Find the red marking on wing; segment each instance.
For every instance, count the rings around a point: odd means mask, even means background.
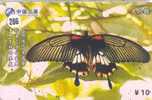
[[[98,35],[93,37],[95,40],[103,40],[103,37],[101,35]]]
[[[80,40],[81,38],[81,36],[75,35],[74,36],[73,35],[71,39],[74,40]]]

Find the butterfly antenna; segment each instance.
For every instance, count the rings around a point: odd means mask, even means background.
[[[110,79],[109,76],[107,77],[109,88],[112,89],[112,84]]]
[[[76,73],[75,80],[74,84],[77,86],[81,85],[80,84],[79,78],[78,71]]]

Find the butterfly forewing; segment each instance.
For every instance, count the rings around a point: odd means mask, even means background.
[[[136,43],[127,39],[117,36],[113,35],[104,34],[100,35],[92,36],[93,40],[94,43],[91,42],[92,48],[91,49],[93,50],[92,53],[101,51],[111,62],[148,62],[150,58],[148,53],[146,50]],[[30,49],[27,55],[27,59],[30,61],[53,61],[61,61],[65,62],[68,61],[72,62],[76,54],[76,52],[85,47],[85,45],[83,46],[81,45],[85,43],[78,43],[80,42],[82,42],[78,40],[81,39],[81,36],[69,34],[67,35],[60,35],[49,38],[37,44]],[[77,41],[77,42],[72,42],[72,40]],[[72,46],[76,44],[76,46]],[[84,41],[87,43],[89,42]],[[103,39],[104,41],[104,42],[102,41]],[[89,45],[91,44],[86,44]],[[95,42],[94,40],[95,38]],[[90,55],[92,55],[91,53]]]
[[[31,48],[28,52],[26,57],[29,61],[33,62],[42,61],[56,61],[71,62],[75,56],[77,51],[77,49],[72,47],[71,46],[71,39],[72,35],[70,34],[66,35],[60,35],[49,38],[37,44]]]
[[[105,48],[101,49],[102,52],[109,58],[111,62],[148,62],[150,58],[150,57],[147,51],[139,45],[136,43],[127,39],[117,36],[104,34],[103,36],[104,38],[105,46],[106,44]]]

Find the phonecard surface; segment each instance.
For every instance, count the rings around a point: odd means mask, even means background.
[[[112,0],[82,0],[67,0],[25,1],[13,1],[0,1],[0,100],[152,100],[152,62],[151,58],[152,52],[152,5],[151,0],[120,0],[116,1]]]

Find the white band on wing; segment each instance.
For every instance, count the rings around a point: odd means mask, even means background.
[[[93,63],[92,61],[93,64],[100,63],[103,65],[107,65],[107,66],[111,63],[109,59],[105,56],[104,56],[103,52],[99,51],[99,53],[95,56],[93,58]]]

